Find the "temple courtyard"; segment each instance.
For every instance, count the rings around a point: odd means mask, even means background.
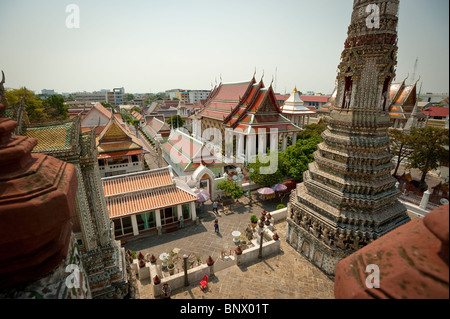
[[[275,231],[280,236],[281,244],[281,252],[275,255],[263,256],[263,260],[246,266],[238,266],[234,264],[222,270],[216,272],[214,277],[209,278],[209,288],[203,292],[198,283],[172,291],[172,299],[247,299],[251,298],[274,299],[327,299],[334,298],[333,289],[333,281],[300,255],[290,246],[285,242],[286,221],[275,224]],[[138,236],[127,241],[123,247],[145,254],[149,253],[159,257],[161,253],[176,250],[180,257],[184,254],[199,256],[204,264],[206,257],[211,256],[216,262],[221,262],[221,253],[223,249],[228,256],[236,247],[231,234],[236,229],[243,233],[249,222],[250,215],[255,214],[259,217],[263,208],[267,211],[274,211],[281,200],[257,201],[255,192],[253,206],[249,212],[248,197],[242,198],[232,211],[226,214],[219,208],[219,216],[212,212],[211,204],[205,205],[204,212],[200,214],[200,225],[192,224],[173,233],[166,233],[160,236]],[[139,282],[139,293],[141,299],[154,299],[153,290],[149,279]],[[220,234],[215,233],[213,225],[215,218],[219,219]],[[182,271],[182,261],[180,260],[175,271]],[[286,205],[288,196],[283,201]]]

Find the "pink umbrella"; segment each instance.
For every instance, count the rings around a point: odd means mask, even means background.
[[[195,190],[195,192],[197,196],[198,197],[197,202],[203,203],[209,200],[210,198],[210,194],[205,190],[201,189],[199,190]]]
[[[266,187],[264,188],[258,189],[258,194],[263,195],[268,195],[273,194],[275,193],[273,189]]]
[[[283,192],[287,190],[287,186],[282,184],[277,184],[273,186],[272,189],[276,192]]]

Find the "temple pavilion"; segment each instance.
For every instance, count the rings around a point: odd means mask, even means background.
[[[214,145],[217,152],[221,152],[228,160],[235,155],[237,159],[249,161],[257,153],[264,153],[270,148],[279,149],[279,138],[286,139],[288,135],[296,135],[303,130],[284,116],[278,105],[272,86],[265,88],[262,78],[258,83],[253,76],[251,80],[243,82],[227,83],[221,83],[213,89],[208,97],[203,109],[195,116],[196,118],[193,122],[193,135],[198,139],[207,139],[211,137],[205,135],[208,129],[216,129],[220,134],[214,134],[215,141],[208,140]],[[269,135],[271,131],[277,134]],[[217,139],[218,135],[222,138]]]
[[[99,167],[102,177],[127,174],[144,170],[144,154],[148,152],[144,148],[139,140],[125,129],[122,126],[116,117],[112,115],[107,124],[96,139],[96,142],[98,150],[98,161]]]
[[[180,217],[185,221],[196,221],[195,202],[198,198],[182,180],[174,180],[172,171],[170,165],[169,167],[117,176],[102,178],[102,185],[106,200],[106,206],[108,210],[110,218],[114,224],[114,230],[116,238],[122,238],[148,232],[162,233],[165,230],[178,225]]]
[[[302,100],[296,87],[295,87],[290,96],[284,103],[281,108],[282,115],[289,119],[292,123],[303,129],[305,125],[310,125],[310,118],[315,116],[316,112],[311,109],[307,108]],[[293,134],[292,144],[296,143],[297,134]],[[282,150],[283,152],[286,148],[285,139],[283,139]]]
[[[409,119],[413,116],[415,117],[414,123],[416,128],[425,127],[426,125],[426,116],[422,112],[417,109],[417,80],[414,84],[408,85],[405,84],[406,79],[399,83],[395,83],[391,84],[389,92],[389,102],[390,100],[389,113],[391,118],[392,128],[399,129],[404,129]]]

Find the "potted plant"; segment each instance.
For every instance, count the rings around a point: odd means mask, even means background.
[[[250,218],[251,224],[254,229],[257,225],[258,221],[258,217],[256,215],[252,215]]]
[[[174,270],[177,259],[177,253],[173,252],[173,250],[172,250],[169,252],[168,263],[169,274],[172,275],[174,274]]]

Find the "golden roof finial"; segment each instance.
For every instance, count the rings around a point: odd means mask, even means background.
[[[292,93],[297,93],[298,92],[296,86],[295,85],[294,91],[293,89]]]

